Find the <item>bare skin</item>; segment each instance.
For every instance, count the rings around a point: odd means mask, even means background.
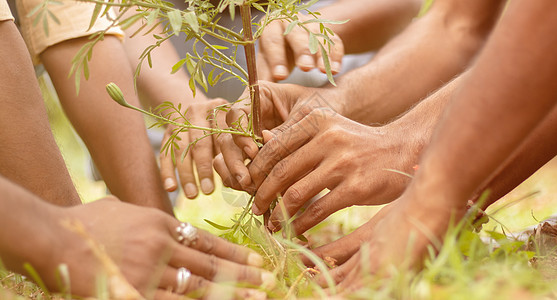
[[[180,296],[167,291],[176,289],[177,268],[186,266],[193,273],[186,285],[186,292],[199,291],[201,296],[209,297],[211,292],[230,292],[230,288],[218,285],[215,281],[224,279],[237,280],[254,285],[273,284],[273,275],[260,269],[263,259],[256,253],[199,230],[196,243],[190,247],[178,243],[176,228],[181,222],[159,210],[122,203],[112,196],[89,204],[64,208],[50,204],[1,175],[0,177],[0,256],[4,265],[14,271],[28,275],[23,263],[30,263],[51,291],[61,291],[56,271],[60,264],[66,264],[69,272],[72,293],[81,296],[94,296],[96,291],[96,277],[102,273],[106,266],[93,251],[87,240],[82,236],[62,225],[62,221],[76,221],[83,225],[86,233],[101,246],[131,284],[145,296],[155,295],[155,299],[176,299]],[[46,113],[43,108],[34,110],[35,114],[28,116],[22,127],[13,129],[25,129],[34,134],[35,139],[18,140],[17,148],[5,142],[14,153],[29,153],[31,163],[33,158],[44,158],[44,162],[31,174],[21,165],[15,171],[28,175],[23,183],[43,194],[40,188],[47,189],[48,202],[56,204],[69,204],[77,195],[46,123]],[[10,76],[0,76],[0,83],[7,93],[0,96],[5,111],[16,113],[10,107],[26,107],[30,104],[40,108],[42,104],[30,58],[16,27],[12,21],[1,21],[0,33],[6,42],[0,46],[4,68]],[[236,298],[262,297],[261,293],[246,289],[238,289],[234,291]],[[14,96],[8,87],[19,92],[18,104],[10,102]],[[43,142],[40,146],[34,147],[36,141]],[[16,125],[6,124],[6,129]],[[5,155],[10,158],[10,152]],[[36,182],[43,183],[35,186]]]
[[[321,107],[330,107],[336,112],[350,119],[366,124],[386,123],[404,112],[464,69],[466,65],[482,45],[485,38],[498,16],[501,5],[504,1],[494,1],[487,4],[483,1],[471,1],[461,8],[462,2],[450,0],[436,2],[428,14],[413,23],[402,33],[386,45],[374,58],[370,63],[363,67],[348,73],[337,80],[338,87],[326,86],[319,89],[312,88],[272,87],[267,94],[271,103],[277,105],[277,109],[270,109],[266,111],[281,111],[280,115],[274,114],[262,116],[266,121],[264,128],[270,130],[282,123],[296,104],[291,102],[297,98],[308,99],[318,95],[317,101]],[[253,190],[252,180],[247,168],[242,162],[245,157],[254,158],[259,150],[250,138],[220,136],[219,145],[223,153],[215,158],[214,166],[223,178],[228,178],[231,185]],[[248,112],[244,103],[239,103],[227,114],[227,121],[231,124]],[[405,83],[404,88],[399,88],[401,81]],[[309,110],[295,109],[297,113]],[[439,67],[431,68],[432,63]],[[423,69],[431,70],[424,74]],[[237,185],[233,182],[242,179]]]
[[[23,266],[24,262],[32,265],[51,292],[65,289],[59,283],[56,275],[59,264],[66,264],[69,272],[72,294],[82,296],[94,296],[96,291],[96,277],[108,271],[83,236],[62,225],[63,221],[78,222],[92,239],[99,243],[121,271],[127,281],[144,295],[154,295],[158,299],[177,299],[179,295],[165,291],[176,289],[177,268],[185,266],[192,272],[185,293],[198,291],[201,296],[230,290],[219,285],[213,281],[226,279],[258,285],[271,284],[272,276],[259,268],[263,260],[258,254],[201,231],[195,246],[187,247],[177,242],[175,228],[179,225],[179,221],[157,210],[126,204],[112,197],[87,204],[62,209],[51,205],[4,179],[0,177],[0,189],[3,195],[0,237],[2,244],[0,255],[7,268],[22,274],[28,275]],[[249,295],[262,296],[259,292],[239,288],[236,292],[238,299]],[[129,234],[138,230],[143,234]],[[27,222],[28,218],[35,222]]]
[[[406,0],[390,1],[376,0],[372,1],[360,0],[340,0],[319,10],[321,19],[340,21],[350,20],[344,24],[331,24],[327,25],[336,35],[332,37],[335,44],[332,48],[329,57],[333,75],[341,71],[342,58],[344,54],[358,53],[375,50],[382,46],[391,38],[403,30],[417,13],[422,2],[418,0]],[[325,68],[320,51],[312,55],[308,47],[309,41],[307,32],[302,29],[295,27],[288,35],[284,36],[287,24],[281,21],[275,21],[267,26],[260,39],[260,50],[258,64],[263,60],[265,68],[258,70],[262,75],[261,79],[274,81],[286,79],[295,65],[305,72],[316,67],[325,74]],[[309,29],[319,34],[319,26],[313,26],[309,23]],[[300,20],[308,19],[309,17],[301,15]]]
[[[194,96],[188,85],[189,77],[183,67],[175,73],[171,74],[172,66],[181,59],[173,45],[168,40],[151,53],[152,69],[145,63],[137,80],[137,85],[140,99],[144,106],[154,108],[166,101],[171,102],[176,106],[181,105],[183,111],[188,110],[188,120],[193,124],[204,127],[226,126],[223,114],[215,119],[212,115],[214,107],[228,103],[223,99],[208,99],[199,88]],[[217,151],[212,138],[206,138],[199,141],[186,155],[182,161],[182,153],[187,148],[189,143],[203,136],[203,133],[197,130],[193,130],[180,134],[178,142],[179,149],[176,153],[176,159],[174,163],[169,153],[160,153],[160,171],[165,190],[170,191],[176,190],[178,186],[178,179],[174,170],[178,171],[179,183],[183,188],[186,197],[193,199],[198,195],[199,187],[204,194],[211,194],[214,190],[214,183],[212,161]],[[138,34],[132,37],[130,36],[141,27],[141,21],[126,29],[126,40],[124,46],[131,66],[134,70],[140,62],[139,58],[145,48],[156,43],[156,39],[151,35]],[[174,126],[167,126],[165,134],[161,144],[165,144],[175,128]],[[197,183],[194,168],[194,164],[198,175],[199,186]],[[160,25],[158,30],[163,31]]]
[[[38,85],[26,47],[13,22],[6,21],[0,22],[2,37],[13,42],[0,44],[0,56],[13,58],[4,61],[0,70],[1,86],[0,101],[2,105],[0,112],[0,126],[5,129],[9,128],[13,130],[1,130],[0,138],[3,142],[0,148],[0,173],[6,178],[22,186],[42,198],[54,204],[67,206],[81,204],[81,200],[72,185],[71,179],[52,135]],[[21,88],[21,83],[28,81],[30,86],[26,88]],[[48,174],[39,171],[41,170],[49,170]]]
[[[134,92],[131,69],[128,64],[122,63],[128,61],[120,42],[116,37],[108,36],[95,47],[90,65],[90,80],[81,79],[80,93],[77,97],[73,78],[68,78],[72,57],[89,39],[81,38],[65,41],[47,48],[40,56],[52,79],[63,107],[73,125],[88,147],[97,166],[111,193],[124,201],[145,206],[156,207],[172,215],[172,208],[160,178],[158,168],[147,137],[144,123],[141,115],[120,106],[112,100],[108,94],[104,92],[104,86],[109,82],[114,82],[119,85],[130,103],[135,105],[139,104]]]
[[[478,187],[490,177],[534,131],[555,106],[557,91],[553,81],[557,73],[557,58],[550,54],[557,44],[553,31],[557,23],[557,5],[550,1],[534,2],[512,2],[469,74],[448,106],[435,130],[430,144],[420,161],[420,168],[410,185],[394,205],[371,230],[367,240],[371,246],[369,259],[371,272],[380,272],[390,265],[401,266],[403,262],[407,266],[419,265],[427,246],[432,242],[423,232],[427,232],[440,240],[447,229],[451,216],[458,220],[464,215],[466,203]],[[356,255],[337,272],[346,274],[340,287],[349,290],[361,285],[359,260]],[[409,240],[414,241],[410,252],[406,252]],[[526,102],[526,99],[535,99],[535,102]]]

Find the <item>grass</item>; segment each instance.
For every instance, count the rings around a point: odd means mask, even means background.
[[[508,231],[517,231],[536,224],[555,212],[557,189],[555,182],[557,170],[557,161],[553,161],[487,211],[499,222],[492,220],[484,226],[480,234],[465,231],[458,235],[453,231],[449,234],[439,256],[427,261],[424,270],[418,274],[392,272],[390,279],[366,278],[365,287],[346,297],[357,299],[508,299],[557,299],[554,279],[543,277],[539,271],[531,267],[529,260],[535,254],[522,249],[522,243],[511,240],[501,234],[502,223]],[[256,229],[246,234],[239,233],[227,235],[232,239],[266,252],[268,268],[276,274],[280,281],[279,286],[269,293],[274,298],[318,297],[325,292],[313,283],[296,258],[297,250],[278,244],[275,239]],[[51,88],[49,82],[43,78],[40,84],[45,94],[49,117],[58,143],[79,193],[84,201],[92,201],[106,195],[106,186],[101,182],[94,181],[90,175],[89,156],[61,111],[56,99],[48,92]],[[217,183],[216,192],[210,196],[200,195],[196,200],[187,200],[182,194],[177,201],[176,217],[217,234],[225,232],[210,225],[203,219],[207,219],[224,226],[232,226],[232,221],[242,210],[241,206],[248,200],[243,194],[229,190]],[[348,233],[369,219],[378,209],[371,207],[353,207],[338,212],[308,232],[313,244],[324,244]],[[0,299],[41,299],[45,296],[35,285],[7,271],[0,271]],[[481,237],[491,237],[498,241],[499,247],[482,242]]]

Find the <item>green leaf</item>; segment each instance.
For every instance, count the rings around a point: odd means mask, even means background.
[[[262,12],[266,12],[264,8],[259,4],[255,2],[252,2],[251,5],[256,9]]]
[[[329,81],[332,85],[336,86],[336,84],[332,75],[330,63],[328,54],[323,45],[319,44],[318,44],[320,48],[324,65],[326,70],[327,77]]]
[[[301,23],[304,24],[314,23],[329,24],[344,24],[348,22],[349,20],[350,19],[344,20],[337,20],[319,19],[310,19],[303,22]]]
[[[56,24],[60,24],[60,21],[59,20],[54,13],[52,13],[49,9],[47,12],[48,14]]]
[[[48,38],[49,34],[49,31],[48,22],[46,17],[44,17],[43,20],[43,29],[45,33],[45,34]]]
[[[300,23],[299,20],[294,20],[296,21],[293,21],[289,24],[288,25],[283,34],[283,35],[287,35],[288,34],[292,31],[294,27]]]
[[[311,54],[315,54],[317,52],[319,45],[319,43],[316,36],[313,33],[309,33],[309,49]]]
[[[222,225],[220,225],[207,219],[204,219],[205,223],[206,222],[217,229],[222,230],[227,230],[231,229],[231,227],[227,227]]]
[[[99,15],[103,4],[99,3],[97,3],[93,11],[91,19],[89,26],[87,30],[88,31],[93,27]]]
[[[173,74],[177,72],[184,64],[186,61],[185,57],[184,59],[182,59],[175,64],[172,68],[171,74]]]
[[[213,79],[213,74],[215,70],[215,68],[213,68],[209,73],[207,79],[210,85],[213,86],[214,86],[215,82]]]
[[[26,16],[26,17],[30,17],[32,16],[40,10],[43,6],[43,2],[41,2],[41,3],[35,6]]]
[[[191,27],[194,32],[198,33],[199,31],[199,24],[195,12],[191,11],[192,12],[186,12],[184,15],[184,19],[187,24]]]
[[[84,60],[83,63],[83,73],[86,80],[88,80],[90,74],[88,65],[87,60]]]
[[[181,30],[182,24],[182,22],[181,11],[177,10],[172,10],[167,13],[167,14],[169,21],[170,24],[174,34],[178,36]]]
[[[211,45],[216,49],[221,50],[225,50],[229,49],[228,47],[221,45]]]
[[[196,89],[195,82],[193,77],[192,76],[189,80],[189,86],[191,90],[194,97],[195,97],[196,93]]]
[[[152,24],[157,18],[160,11],[161,10],[157,8],[157,9],[151,11],[148,15],[146,19],[146,22],[148,26]]]

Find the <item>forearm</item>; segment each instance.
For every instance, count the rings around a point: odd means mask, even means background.
[[[0,102],[2,109],[0,109],[0,139],[2,143],[0,150],[0,172],[3,176],[27,189],[45,200],[58,205],[75,205],[81,203],[49,126],[47,114],[26,47],[16,27],[12,21],[0,22],[0,30],[2,38],[9,42],[5,42],[0,45],[0,57],[4,58],[0,70]]]
[[[341,0],[334,3],[319,10],[322,19],[336,20],[340,21],[349,20],[346,24],[335,24],[327,25],[343,40],[346,54],[376,50],[385,44],[391,38],[402,31],[418,13],[422,0]]]
[[[10,181],[0,175],[0,257],[4,265],[9,269],[22,274],[27,274],[23,264],[28,263],[36,270],[41,271],[52,263],[53,252],[57,246],[64,246],[53,244],[56,239],[56,235],[61,233],[51,229],[60,227],[56,218],[58,209],[53,206],[46,203],[36,196]]]
[[[343,95],[344,106],[342,114],[354,120],[364,123],[386,123],[405,111],[414,104],[464,70],[483,43],[493,24],[497,20],[501,1],[492,1],[488,4],[483,1],[468,2],[466,9],[456,10],[460,8],[451,1],[436,1],[430,11],[423,17],[417,20],[402,33],[390,42],[365,66],[355,70],[338,79],[337,84]]]
[[[48,48],[40,56],[53,81],[64,109],[75,128],[86,144],[102,176],[111,192],[124,201],[147,206],[156,207],[171,214],[172,210],[166,193],[163,188],[155,158],[148,139],[142,116],[136,112],[122,107],[115,103],[105,91],[103,86],[112,81],[119,85],[130,104],[139,105],[138,100],[134,93],[132,74],[120,42],[117,38],[110,36],[95,46],[92,59],[89,64],[90,77],[87,81],[82,77],[79,95],[77,97],[73,79],[67,78],[71,65],[71,59],[88,39],[83,38],[66,41]]]
[[[482,186],[473,198],[476,201],[483,197],[483,192],[487,191],[487,198],[483,199],[482,207],[487,207],[508,193],[516,187],[549,161],[557,155],[557,140],[554,138],[557,134],[557,109],[553,108],[550,113],[536,128],[527,138]]]
[[[552,30],[557,24],[557,6],[549,1],[511,3],[502,20],[471,71],[445,112],[420,165],[420,169],[412,185],[421,196],[439,200],[446,204],[462,205],[471,197],[473,192],[501,165],[553,108],[557,94],[557,88],[553,83],[557,68],[557,58],[551,54],[557,42]],[[535,98],[535,103],[527,101]]]

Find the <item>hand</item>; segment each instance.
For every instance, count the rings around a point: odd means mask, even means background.
[[[263,129],[273,129],[288,119],[290,124],[303,117],[315,108],[331,106],[335,110],[340,111],[340,107],[333,100],[338,98],[336,89],[319,89],[290,84],[277,84],[263,81],[259,81],[261,101],[261,115]],[[221,153],[215,157],[214,166],[221,177],[225,186],[254,193],[254,189],[248,169],[244,163],[247,158],[253,159],[259,151],[257,144],[249,137],[227,134],[221,134],[217,140]],[[243,95],[240,102],[235,103],[227,114],[226,118],[229,126],[247,128],[248,117],[250,113],[249,98],[247,90]]]
[[[183,132],[178,135],[179,139],[174,139],[179,148],[175,153],[175,165],[169,152],[160,151],[160,170],[166,191],[174,191],[177,187],[177,180],[175,170],[177,170],[180,178],[180,182],[187,198],[192,199],[198,195],[198,188],[195,177],[193,164],[195,164],[199,179],[201,189],[204,194],[211,194],[214,190],[212,161],[218,150],[213,147],[215,135],[211,137],[202,138],[204,134],[201,130],[188,130],[187,132]],[[214,100],[201,101],[195,102],[187,107],[186,118],[194,125],[205,127],[213,128],[217,126],[223,127],[225,125],[224,114],[220,110],[216,117],[212,115],[214,107],[229,103],[223,99],[212,99]],[[176,128],[175,126],[169,125],[166,130],[161,145],[165,145]],[[189,147],[190,143],[194,142],[198,140],[195,144],[182,159],[183,152]]]
[[[229,243],[206,232],[198,230],[196,242],[189,247],[179,243],[176,228],[180,225],[179,221],[157,210],[130,205],[111,197],[88,204],[66,209],[59,221],[75,220],[83,225],[86,233],[103,248],[122,273],[129,283],[144,295],[154,292],[158,295],[167,297],[172,295],[164,290],[176,291],[177,269],[184,266],[193,273],[186,283],[185,293],[198,292],[200,296],[225,290],[224,286],[217,285],[216,281],[235,281],[247,283],[257,286],[269,281],[272,275],[258,268],[262,265],[262,258],[251,250]],[[72,292],[83,296],[92,295],[95,290],[95,278],[105,267],[84,237],[63,227],[56,236],[60,239],[52,245],[59,245],[51,262],[55,264],[65,263],[68,267],[71,278]],[[42,276],[49,288],[57,289],[55,276]],[[249,290],[240,288],[237,292],[238,299],[254,293]]]
[[[407,190],[403,196],[387,207],[388,211],[383,213],[379,213],[368,223],[363,226],[365,232],[360,232],[361,242],[365,242],[366,252],[360,250],[346,262],[340,266],[331,270],[330,274],[336,282],[341,282],[337,287],[340,292],[348,293],[363,287],[364,270],[372,274],[383,276],[388,276],[388,270],[393,266],[400,269],[419,268],[431,244],[437,251],[441,246],[441,242],[449,226],[451,220],[458,222],[465,214],[465,205],[459,206],[452,206],[446,201],[429,201],[429,199],[421,199],[413,198]],[[327,283],[321,275],[317,280],[322,286]],[[363,253],[368,253],[367,257],[362,257]],[[367,266],[362,266],[363,261]]]
[[[309,48],[309,36],[308,32],[296,25],[289,34],[283,35],[289,23],[281,20],[276,20],[267,25],[260,37],[259,57],[263,59],[263,63],[269,71],[271,78],[261,77],[270,80],[277,81],[286,79],[289,75],[292,68],[296,66],[303,71],[309,71],[317,67],[321,72],[326,73],[325,65],[320,50],[312,54]],[[341,39],[336,35],[330,37],[334,44],[328,52],[332,74],[337,74],[341,69],[342,58],[344,54],[344,47]],[[319,25],[316,23],[309,23],[305,25],[312,32],[316,34],[320,33]],[[299,20],[302,22],[313,18],[305,15],[298,15]],[[324,45],[326,50],[329,45]]]
[[[397,172],[413,173],[412,167],[416,165],[421,148],[420,144],[421,132],[417,131],[407,135],[405,129],[392,125],[373,127],[363,125],[343,117],[330,109],[316,109],[293,125],[288,124],[282,125],[273,130],[274,136],[268,140],[248,167],[251,177],[257,189],[253,210],[255,214],[259,215],[267,211],[278,194],[282,194],[282,203],[277,205],[272,212],[267,225],[271,230],[279,230],[282,223],[294,215],[294,219],[290,224],[294,235],[299,235],[320,222],[335,211],[354,205],[373,205],[389,203],[400,195],[411,178]],[[325,189],[330,189],[329,193],[313,202],[308,202]],[[309,204],[303,212],[299,213],[305,204]]]

